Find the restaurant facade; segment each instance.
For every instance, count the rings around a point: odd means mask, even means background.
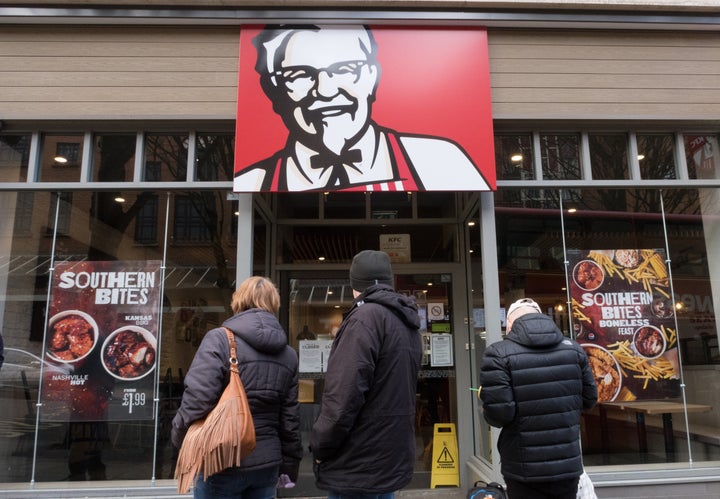
[[[0,319],[5,359],[0,371],[0,497],[53,496],[60,487],[91,496],[101,483],[171,495],[176,452],[169,440],[170,424],[182,395],[183,377],[204,334],[230,317],[230,297],[237,284],[250,275],[265,275],[277,283],[282,299],[280,319],[300,360],[301,429],[305,448],[322,399],[327,351],[352,295],[347,271],[354,254],[363,249],[385,250],[392,257],[396,290],[416,298],[422,318],[423,358],[417,386],[415,475],[408,489],[468,486],[478,479],[502,481],[496,446],[499,431],[485,424],[477,398],[478,370],[486,346],[504,337],[506,307],[520,297],[534,298],[565,334],[584,345],[600,387],[599,405],[582,416],[583,460],[600,497],[717,496],[720,491],[720,338],[716,319],[720,308],[720,16],[709,2],[622,2],[555,4],[539,2],[262,2],[252,7],[208,0],[192,2],[155,2],[147,8],[132,2],[21,2],[0,9]],[[357,185],[327,168],[311,171],[334,176],[326,188],[292,176],[282,152],[297,134],[263,81],[258,48],[263,29],[282,25],[344,33],[359,25],[371,33],[377,50],[331,62],[323,45],[291,76],[270,66],[290,59],[267,58],[269,82],[281,81],[289,95],[306,85],[356,83],[382,66],[371,92],[373,122],[389,138],[386,156],[409,167],[402,182],[376,178]],[[314,485],[310,454],[305,452],[297,487],[279,492],[281,498],[321,495]],[[267,156],[286,166],[268,183],[250,176]],[[451,427],[451,444],[440,454],[435,425]],[[478,167],[467,177],[452,165],[462,155]],[[118,351],[142,352],[122,364]],[[83,328],[80,344],[69,330]]]

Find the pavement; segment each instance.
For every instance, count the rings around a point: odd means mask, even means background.
[[[158,480],[154,484],[147,481],[89,482],[80,487],[78,483],[37,483],[33,484],[23,483],[0,484],[0,499],[87,499],[91,498],[102,499],[184,499],[192,498],[191,494],[181,495],[177,493],[176,485],[174,480]],[[402,490],[395,494],[397,499],[464,499],[467,491],[454,487],[447,488]],[[326,496],[294,496],[288,491],[279,495],[280,498],[307,499],[326,499]]]

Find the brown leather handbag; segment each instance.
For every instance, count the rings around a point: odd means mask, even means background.
[[[230,379],[217,404],[206,417],[191,423],[180,449],[175,471],[175,477],[178,481],[178,492],[182,494],[189,492],[190,488],[195,485],[198,475],[202,472],[204,479],[227,468],[239,466],[242,458],[254,451],[256,444],[255,429],[246,394],[239,374],[234,335],[229,329],[225,328],[230,347]]]

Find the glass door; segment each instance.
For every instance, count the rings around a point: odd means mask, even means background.
[[[341,323],[343,313],[349,309],[353,301],[353,293],[346,270],[335,273],[323,272],[327,277],[317,278],[317,271],[303,272],[288,272],[280,279],[282,295],[287,302],[281,308],[288,333],[290,345],[298,351],[300,362],[300,376],[301,428],[305,455],[301,464],[298,486],[283,495],[297,497],[315,493],[311,457],[308,450],[310,434],[321,405],[327,358],[335,334]],[[401,273],[395,270],[395,289],[402,294],[415,297],[420,313],[423,344],[422,364],[417,383],[415,428],[416,440],[415,478],[407,488],[421,489],[430,487],[434,423],[453,423],[457,426],[455,335],[453,317],[452,273]]]

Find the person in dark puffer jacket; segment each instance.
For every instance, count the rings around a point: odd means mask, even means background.
[[[593,407],[597,399],[597,389],[587,356],[580,345],[563,335],[551,318],[543,314],[538,304],[526,298],[513,303],[508,309],[507,328],[509,332],[503,341],[494,343],[487,348],[482,363],[480,378],[484,417],[489,424],[502,429],[498,443],[502,472],[510,499],[575,499],[583,468],[580,444],[580,416],[582,411]]]
[[[365,250],[354,256],[350,271],[350,280],[355,299],[351,309],[346,313],[334,340],[329,358],[320,412],[313,428],[311,442],[317,487],[329,491],[328,499],[392,499],[395,492],[409,483],[413,475],[415,456],[414,416],[418,373],[422,355],[419,330],[420,322],[414,298],[393,291],[393,277],[389,256],[381,251]]]
[[[234,333],[240,376],[247,395],[256,433],[256,449],[246,457],[242,458],[240,467],[230,468],[208,477],[199,476],[194,493],[194,498],[233,497],[274,498],[280,475],[285,474],[292,483],[297,480],[299,464],[303,454],[299,427],[298,377],[298,355],[287,343],[287,336],[276,317],[280,304],[279,292],[270,280],[262,277],[250,277],[242,283],[233,295],[231,305],[235,315],[222,324]],[[224,328],[216,328],[207,333],[201,343],[184,380],[185,387],[180,407],[172,423],[172,444],[179,448],[191,423],[207,415],[216,404],[229,380],[229,363],[230,349]]]

